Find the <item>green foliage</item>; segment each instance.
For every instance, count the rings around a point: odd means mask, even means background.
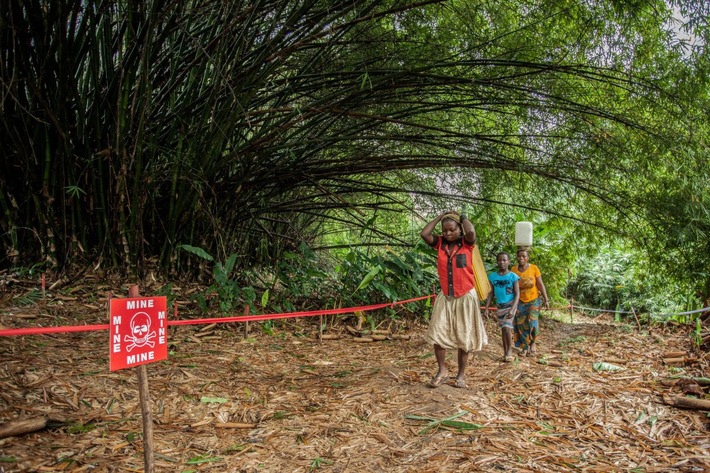
[[[28,292],[19,296],[18,296],[13,299],[14,303],[20,306],[25,306],[34,305],[40,302],[42,298],[42,294],[40,290],[36,289],[33,289]]]
[[[364,291],[370,300],[373,293],[379,293],[387,301],[393,301],[430,294],[436,280],[436,261],[434,251],[420,241],[413,249],[396,252],[388,248],[381,254],[371,255],[356,248],[351,250],[345,257],[339,268],[341,274],[351,280],[356,280],[363,276],[354,292]]]
[[[436,280],[434,258],[426,245],[419,245],[411,250],[396,252],[389,248],[377,251],[352,248],[345,252],[330,253],[324,252],[317,253],[305,245],[301,245],[299,252],[285,252],[272,277],[263,277],[264,280],[271,280],[264,292],[269,298],[262,297],[264,310],[289,311],[304,309],[347,307],[398,301],[429,294]],[[380,317],[397,317],[394,310],[385,310],[376,314],[366,313],[369,325],[374,328]],[[410,304],[402,310],[418,313],[422,305]]]
[[[352,248],[346,252],[340,251],[335,254],[324,252],[317,253],[303,243],[297,252],[286,251],[273,270],[232,272],[234,259],[230,257],[224,264],[218,262],[214,263],[213,272],[214,282],[207,292],[216,292],[221,312],[236,308],[238,300],[251,304],[256,300],[256,294],[261,293],[261,309],[265,311],[286,312],[298,310],[357,306],[397,301],[430,294],[437,282],[434,253],[427,245],[419,244],[411,249],[398,252],[386,247],[380,251]],[[396,318],[401,311],[421,314],[427,302],[406,305],[400,310],[386,309],[375,314],[370,312],[366,313],[369,325],[374,329],[381,317]],[[184,245],[185,250],[209,261],[211,257],[207,252]],[[210,310],[210,302],[203,294],[197,300],[204,311]],[[275,334],[275,325],[271,321],[261,325],[264,333]]]
[[[210,261],[214,261],[213,257],[201,248],[192,246],[190,245],[184,244],[179,246],[184,250],[194,254],[205,260]]]
[[[75,423],[67,426],[67,432],[70,434],[80,434],[92,431],[96,429],[96,425],[92,423],[80,424],[82,423]]]
[[[208,463],[223,461],[221,457],[216,457],[205,454],[203,455],[198,455],[185,462],[189,465],[194,465]]]
[[[702,321],[700,317],[695,318],[695,327],[691,337],[692,342],[694,346],[699,348],[702,343],[702,338],[703,330]]]
[[[290,310],[315,305],[329,307],[403,299],[430,292],[436,282],[432,254],[415,242],[426,215],[462,207],[476,224],[485,264],[492,270],[496,251],[513,251],[514,221],[533,221],[536,236],[531,261],[541,267],[550,297],[557,302],[573,296],[597,307],[665,313],[710,299],[710,195],[707,1],[531,1],[399,3],[377,0],[341,2],[257,2],[250,4],[212,0],[173,3],[167,10],[161,2],[37,0],[1,10],[0,36],[6,40],[3,51],[0,183],[0,268],[38,263],[49,269],[75,262],[136,269],[156,257],[166,271],[202,276],[191,255],[213,264],[211,275],[218,308],[223,314],[247,303]],[[704,40],[691,44],[681,38],[672,21],[682,12],[683,32]],[[623,248],[618,262],[594,259],[608,248]],[[215,309],[211,293],[195,297],[203,310]]]
[[[580,305],[613,311],[618,307],[630,310],[632,299],[637,300],[639,295],[632,276],[630,255],[615,250],[608,253],[604,253],[591,260],[583,260],[579,262],[580,271],[570,283],[568,289],[568,294]]]
[[[155,295],[162,296],[166,296],[167,302],[167,307],[169,311],[173,306],[173,304],[177,297],[177,296],[173,291],[174,283],[171,282],[161,287],[155,291]]]
[[[314,470],[320,468],[325,465],[331,464],[334,462],[333,461],[320,457],[316,457],[318,458],[313,459],[310,465],[310,470]]]
[[[598,309],[605,309],[610,312],[621,311],[634,311],[638,314],[646,314],[658,320],[674,319],[680,322],[694,320],[697,315],[689,317],[671,315],[679,312],[690,311],[699,308],[700,301],[693,296],[677,282],[668,279],[666,275],[655,270],[655,263],[646,258],[635,256],[633,252],[628,250],[609,249],[592,258],[581,258],[577,266],[577,274],[572,277],[566,290],[569,297],[574,300],[575,304]]]
[[[263,323],[262,322],[261,328],[262,332],[272,337],[275,333],[274,326],[275,325],[273,320],[268,320]]]
[[[42,273],[46,271],[47,267],[46,263],[38,263],[27,267],[14,267],[9,270],[8,273],[10,276],[18,278],[26,278],[33,279],[39,277]]]
[[[511,211],[481,208],[474,215],[482,257],[488,271],[496,270],[495,261],[498,252],[507,251],[511,257],[511,267],[516,264],[515,223],[519,221],[530,221],[533,225],[533,245],[529,252],[530,263],[535,264],[540,268],[551,304],[567,300],[566,287],[572,268],[578,267],[578,258],[585,254],[586,246],[594,242],[593,238],[580,234],[579,225],[558,217],[551,217],[524,210]]]
[[[245,303],[252,307],[256,297],[254,288],[250,286],[241,286],[238,280],[232,277],[232,274],[235,266],[237,254],[230,255],[225,262],[214,262],[214,258],[204,250],[190,245],[181,245],[181,248],[206,260],[214,263],[212,273],[214,283],[208,288],[207,292],[216,292],[219,308],[222,313],[226,314],[238,308],[240,303]],[[207,299],[202,295],[198,297],[198,303],[205,312],[208,308]]]
[[[315,303],[331,307],[343,302],[342,287],[331,267],[332,261],[327,253],[323,253],[321,258],[309,247],[305,244],[301,244],[298,251],[286,251],[276,265],[272,293],[270,299],[276,309],[287,311],[296,310],[296,305],[305,306]]]
[[[706,205],[683,205],[683,197],[702,196],[703,184],[654,202],[650,197],[676,188],[668,162],[689,162],[700,170],[707,157],[707,40],[688,46],[670,24],[676,10],[683,11],[684,29],[700,38],[707,38],[707,2],[621,2],[613,0],[590,2],[392,2],[376,0],[341,2],[258,2],[251,4],[213,0],[174,3],[167,10],[162,2],[91,2],[38,0],[3,9],[0,35],[5,39],[1,87],[4,100],[0,141],[3,153],[0,193],[0,237],[5,251],[1,266],[42,260],[53,266],[94,259],[108,265],[134,267],[157,256],[165,269],[186,270],[178,242],[196,241],[220,262],[237,253],[242,267],[273,266],[303,240],[315,248],[320,242],[318,231],[327,221],[362,229],[384,241],[402,243],[397,232],[372,228],[370,210],[396,214],[409,207],[412,196],[450,200],[452,184],[431,171],[476,170],[472,187],[458,198],[489,204],[489,211],[501,206],[554,215],[621,234],[657,222],[668,249],[685,237],[682,254],[702,248],[707,218],[697,219]],[[677,226],[667,210],[682,206]],[[512,190],[515,199],[496,193],[496,186]],[[656,208],[666,209],[657,220],[653,216]]]

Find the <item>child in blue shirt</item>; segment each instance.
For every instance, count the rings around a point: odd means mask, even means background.
[[[517,308],[520,294],[519,285],[519,276],[508,269],[510,259],[508,253],[502,252],[497,254],[497,261],[498,271],[489,273],[488,277],[493,289],[489,294],[485,303],[485,315],[488,316],[492,297],[495,293],[498,324],[501,330],[504,353],[504,361],[509,362],[514,361],[513,348],[513,321],[517,312]]]

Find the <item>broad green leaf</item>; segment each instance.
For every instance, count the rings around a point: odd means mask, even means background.
[[[202,258],[209,261],[214,261],[212,256],[206,252],[206,251],[201,248],[192,246],[190,245],[184,244],[179,247]]]
[[[605,362],[596,362],[592,364],[595,371],[607,371],[611,372],[624,370],[624,368],[620,366]]]
[[[232,255],[228,257],[224,264],[224,270],[227,275],[231,274],[232,271],[235,265],[237,256],[236,254],[232,254]]]
[[[356,290],[356,292],[361,289],[367,287],[370,283],[382,269],[381,266],[374,266],[370,271],[360,283]]]
[[[465,422],[461,421],[445,420],[441,421],[441,425],[459,430],[477,430],[483,428],[483,426],[479,424]]]
[[[266,307],[268,303],[269,299],[269,289],[266,289],[263,294],[261,300],[261,305],[262,307]]]

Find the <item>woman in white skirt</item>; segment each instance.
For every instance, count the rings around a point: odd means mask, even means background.
[[[472,252],[475,245],[476,237],[474,225],[464,215],[451,211],[442,214],[427,224],[421,232],[421,237],[431,246],[437,250],[437,267],[441,289],[435,300],[428,330],[423,338],[433,344],[438,367],[436,375],[428,382],[428,386],[435,388],[447,381],[449,377],[446,365],[446,349],[457,349],[458,372],[453,386],[466,389],[465,373],[469,352],[481,350],[488,342],[475,288],[472,261]],[[441,236],[432,234],[438,223],[441,223]]]

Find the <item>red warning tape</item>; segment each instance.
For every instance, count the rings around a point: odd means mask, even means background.
[[[402,301],[365,306],[325,310],[293,312],[287,313],[266,314],[249,316],[222,317],[218,318],[176,320],[168,321],[168,326],[205,324],[233,322],[245,322],[302,317],[351,313],[358,311],[367,311],[380,309],[427,299],[434,297],[433,295],[429,295]],[[98,325],[68,326],[54,327],[41,327],[0,330],[0,336],[15,336],[94,331],[105,330],[109,330],[109,324],[100,324]]]

